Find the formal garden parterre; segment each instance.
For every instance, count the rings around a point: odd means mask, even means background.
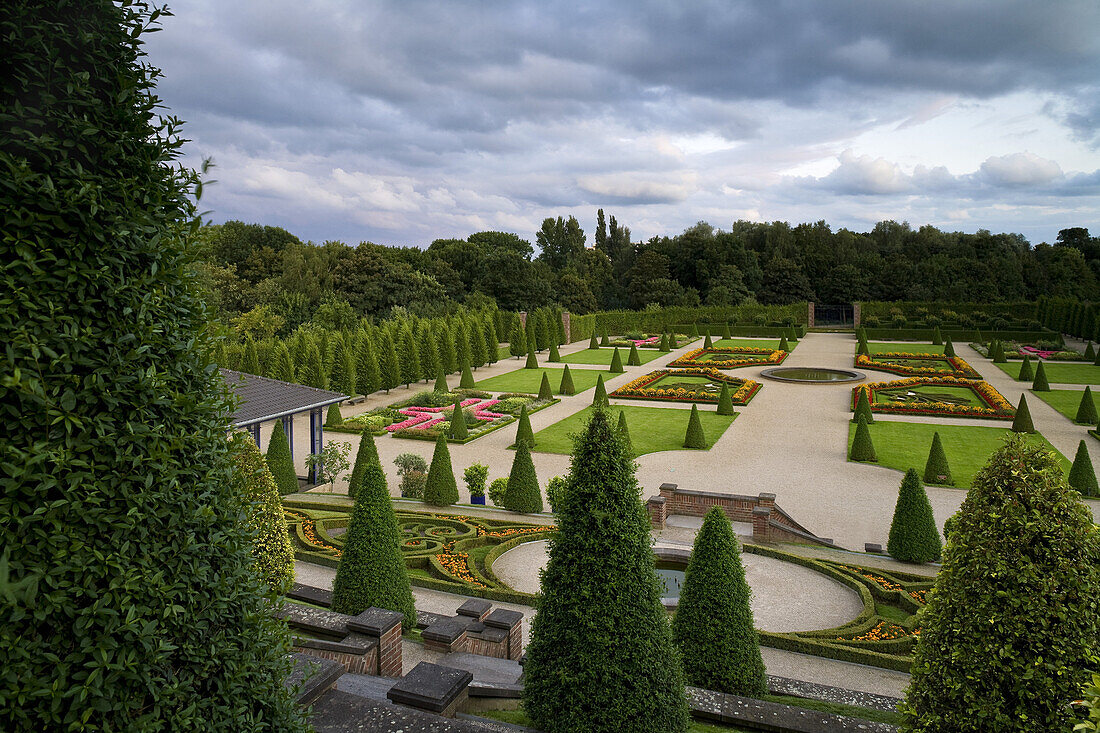
[[[758,347],[738,346],[740,347],[723,347],[697,348],[670,362],[667,366],[677,368],[690,368],[694,367],[718,369],[726,369],[750,366],[780,365],[788,357],[788,351]]]
[[[873,412],[879,413],[982,418],[1010,420],[1014,418],[1016,410],[992,385],[985,381],[944,376],[940,377],[914,377],[898,380],[861,385],[853,389],[850,409],[854,411],[861,392],[866,392]]]
[[[727,375],[716,369],[704,368],[685,369],[661,369],[642,376],[613,391],[609,396],[619,398],[679,402],[717,403],[723,383],[729,386],[733,405],[746,406],[762,385],[758,382]]]
[[[887,372],[903,376],[950,376],[981,380],[983,376],[961,357],[951,357],[926,353],[902,352],[878,352],[871,354],[860,354],[855,357],[855,366]]]

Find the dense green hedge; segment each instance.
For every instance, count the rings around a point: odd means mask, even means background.
[[[936,301],[865,301],[860,303],[862,317],[873,316],[883,319],[890,319],[895,311],[899,311],[907,318],[913,320],[921,320],[927,315],[938,315],[950,310],[961,316],[983,315],[990,319],[1000,317],[1009,320],[1038,320],[1037,303],[1033,301],[1019,301],[999,303],[948,303]]]
[[[984,341],[993,339],[1022,342],[1041,341],[1039,340],[1062,342],[1061,334],[1047,330],[1003,330],[997,331],[981,329],[966,329],[940,328],[944,338],[949,337],[953,343],[976,341],[980,335]],[[895,328],[883,327],[877,328],[865,327],[867,339],[878,340],[907,340],[931,342],[934,328]]]
[[[767,306],[753,303],[736,306],[715,306],[695,308],[675,307],[656,310],[636,311],[612,311],[595,313],[583,316],[571,316],[571,340],[575,342],[589,339],[593,334],[600,336],[605,332],[611,335],[619,335],[632,330],[647,332],[666,332],[675,324],[731,324],[731,332],[733,326],[753,326],[762,319],[761,325],[770,324],[803,324],[806,320],[808,308],[806,302],[782,306]]]

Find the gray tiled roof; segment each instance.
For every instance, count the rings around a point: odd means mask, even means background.
[[[347,399],[344,394],[225,369],[219,369],[223,379],[240,400],[238,408],[232,416],[232,427],[242,427],[255,423],[274,419],[313,408],[318,408]]]

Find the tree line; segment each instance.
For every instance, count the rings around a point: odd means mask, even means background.
[[[484,231],[459,239],[436,239],[427,248],[362,243],[354,247],[341,242],[307,243],[282,228],[234,221],[204,227],[197,276],[215,310],[225,321],[242,317],[284,335],[319,315],[323,321],[342,311],[361,317],[384,318],[395,312],[435,317],[454,312],[460,306],[520,311],[553,306],[578,314],[609,310],[638,310],[654,307],[736,306],[745,303],[780,305],[810,300],[820,303],[883,301],[1006,302],[1050,297],[1090,300],[1100,281],[1100,240],[1083,228],[1062,229],[1055,243],[1032,245],[1021,235],[980,230],[972,234],[884,221],[865,233],[833,229],[824,221],[808,224],[735,222],[727,232],[701,222],[679,234],[632,242],[630,229],[599,209],[591,245],[577,218],[545,218],[532,243],[515,233]]]

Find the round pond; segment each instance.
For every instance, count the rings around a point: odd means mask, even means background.
[[[742,559],[753,596],[751,604],[756,627],[761,630],[775,632],[805,631],[834,628],[854,619],[864,609],[857,593],[846,586],[822,574],[796,564],[743,552]],[[503,554],[493,562],[493,572],[503,582],[518,591],[532,593],[539,592],[539,572],[546,564],[547,541],[533,541],[522,544]],[[662,579],[669,598],[679,595],[679,585],[682,581],[682,569],[672,569],[668,563],[662,562],[658,572],[668,577]]]
[[[760,376],[777,381],[807,383],[837,383],[863,381],[867,375],[852,370],[818,367],[778,367],[763,370]]]

